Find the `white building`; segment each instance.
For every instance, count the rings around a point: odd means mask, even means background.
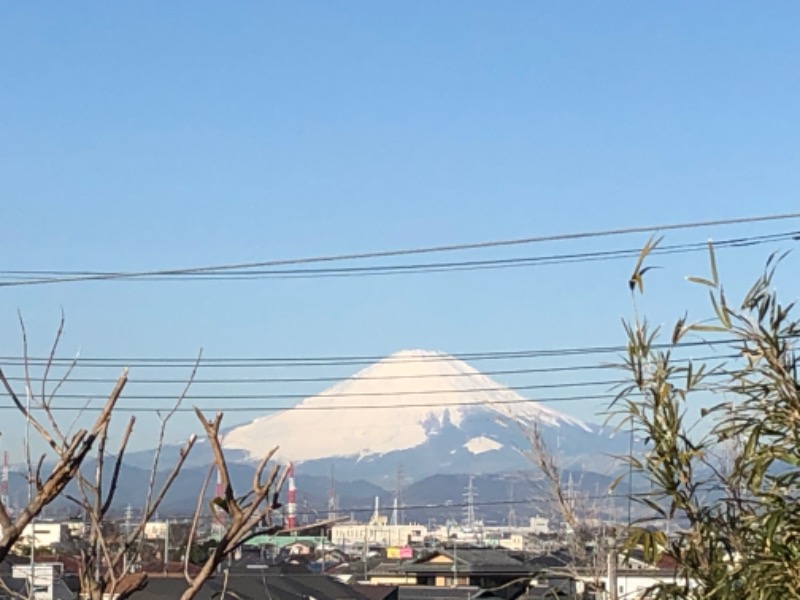
[[[32,589],[32,597],[36,600],[53,600],[56,596],[56,587],[64,585],[61,579],[63,572],[63,566],[59,563],[38,563],[34,565],[26,564],[14,565],[12,569],[12,579],[26,580],[28,589]]]
[[[56,522],[35,522],[26,526],[23,530],[22,536],[18,539],[18,544],[26,546],[43,547],[53,547],[63,543],[69,538],[69,530],[64,523]]]
[[[546,518],[537,516],[530,518],[529,523],[529,529],[531,533],[536,534],[549,534],[550,532],[549,520]]]
[[[143,537],[146,539],[165,539],[169,525],[168,521],[152,521],[146,523],[144,528]]]
[[[70,521],[66,521],[64,524],[66,527],[70,536],[74,538],[80,538],[84,537],[87,533],[87,526],[85,522],[77,520]]]
[[[668,569],[621,569],[617,571],[617,597],[626,600],[638,600],[644,597],[646,591],[656,584],[671,583],[683,583],[683,579],[679,577],[676,571]],[[602,576],[600,581],[607,593],[610,592],[608,576]],[[583,583],[588,583],[590,578],[586,578]]]
[[[387,546],[403,546],[413,543],[422,543],[428,533],[427,527],[419,524],[397,525],[391,525],[383,523],[341,523],[333,526],[331,532],[331,540],[334,544],[344,546],[364,543]]]
[[[526,549],[526,536],[520,533],[514,533],[502,537],[498,540],[497,545],[503,548],[514,551],[521,551]]]

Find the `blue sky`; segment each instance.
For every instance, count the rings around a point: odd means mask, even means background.
[[[0,241],[5,269],[123,270],[187,266],[427,245],[794,211],[800,179],[800,65],[797,3],[684,3],[459,2],[148,2],[101,4],[3,3],[0,12],[0,181],[4,231]],[[25,313],[34,353],[44,352],[62,306],[67,314],[66,353],[80,347],[84,356],[190,356],[202,345],[209,356],[385,354],[414,346],[456,352],[612,344],[623,340],[619,320],[631,307],[624,283],[631,265],[624,262],[494,272],[343,280],[176,283],[93,283],[0,290],[0,341],[3,355],[20,354],[16,309]],[[706,268],[702,256],[664,258],[648,308],[659,320],[679,315],[703,297],[680,286],[681,276]],[[463,256],[481,258],[639,246],[646,235],[610,241],[574,242]],[[753,277],[770,248],[725,253],[720,264],[734,288]],[[796,222],[669,235],[673,243],[789,230]],[[590,405],[578,403],[561,409],[586,416]],[[177,431],[190,431],[191,420],[182,419]]]

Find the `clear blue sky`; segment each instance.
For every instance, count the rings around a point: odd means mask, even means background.
[[[0,183],[2,269],[120,270],[199,265],[491,239],[798,210],[800,178],[800,5],[794,2],[455,2],[268,2],[2,3],[0,7]],[[85,356],[188,356],[202,346],[210,356],[382,354],[415,347],[457,352],[620,343],[619,317],[630,313],[625,283],[630,263],[597,263],[586,266],[374,279],[220,283],[98,283],[0,290],[0,349],[4,355],[20,353],[16,311],[21,308],[30,326],[33,352],[43,353],[62,306],[67,314],[66,352],[80,347]],[[686,271],[703,271],[703,258],[664,259],[651,309],[666,320],[691,305],[679,283]],[[645,235],[616,241],[571,243],[472,255],[477,258],[639,246]],[[770,249],[732,251],[720,260],[735,285],[751,277]],[[796,223],[669,236],[673,243],[798,228]],[[562,407],[586,416],[586,405]]]

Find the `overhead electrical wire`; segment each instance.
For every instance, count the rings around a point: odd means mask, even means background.
[[[187,280],[198,281],[221,280],[229,281],[263,279],[282,279],[348,277],[485,270],[541,266],[635,258],[641,251],[640,247],[619,250],[482,260],[356,267],[287,269],[262,269],[240,270],[197,274],[188,272],[182,275],[157,275],[136,277],[136,281],[168,281]],[[9,284],[40,281],[45,274],[55,277],[74,277],[115,275],[111,273],[84,271],[0,271],[0,280],[7,279]],[[800,232],[793,231],[775,234],[742,237],[717,241],[714,244],[716,249],[739,248],[800,239]],[[697,242],[658,247],[652,251],[651,255],[670,255],[707,250],[707,242]],[[0,286],[6,285],[0,281]]]
[[[787,220],[800,218],[800,213],[787,213],[783,214],[666,224],[539,236],[524,238],[496,240],[484,242],[423,247],[360,253],[331,255],[202,266],[196,267],[135,271],[101,272],[80,272],[76,274],[13,280],[0,282],[0,287],[24,286],[94,281],[142,279],[176,276],[217,275],[227,272],[289,266],[417,255],[425,255],[461,251],[528,245],[539,243],[608,237],[639,233],[671,231]],[[794,240],[798,233],[785,234]],[[416,268],[432,268],[423,264]],[[746,243],[746,238],[741,238],[739,243]],[[14,274],[8,270],[5,274]],[[26,272],[17,271],[20,275]]]
[[[204,357],[199,366],[203,369],[211,367],[240,368],[307,367],[369,365],[380,361],[384,364],[401,364],[450,362],[459,361],[473,362],[493,360],[513,360],[623,353],[627,351],[627,345],[595,346],[503,351],[491,351],[475,353],[435,354],[407,357],[352,355],[305,357]],[[78,364],[82,367],[110,367],[177,368],[194,367],[197,358],[155,357],[81,357]],[[675,343],[660,343],[651,345],[654,350],[677,350],[682,348],[709,347],[736,343],[741,341],[732,337],[714,340],[688,340]],[[0,356],[0,365],[20,366],[24,364],[25,356]],[[28,357],[28,366],[45,366],[49,359],[45,357]],[[70,365],[76,360],[71,358],[53,358],[52,365]]]
[[[484,387],[407,390],[380,392],[328,393],[322,392],[314,396],[329,399],[350,398],[388,398],[438,395],[471,394],[512,391],[530,391],[534,390],[607,386],[613,387],[631,383],[626,379],[605,380],[570,382]],[[291,393],[279,394],[249,394],[245,393],[223,394],[195,394],[187,393],[182,397],[186,400],[213,400],[221,402],[231,400],[300,400],[310,397],[308,394]],[[153,394],[126,394],[120,399],[153,401],[157,400],[174,401],[175,395]],[[72,393],[59,393],[59,399],[85,399],[95,395]],[[450,402],[432,403],[425,402],[424,406],[450,406]],[[379,405],[383,408],[391,408],[397,405]],[[419,404],[410,404],[409,406],[422,406]]]
[[[333,394],[320,393],[314,396],[328,399],[351,398],[385,398],[448,395],[488,393],[510,391],[529,391],[539,389],[556,389],[564,387],[596,387],[600,385],[619,385],[626,382],[622,380],[608,380],[610,381],[585,382],[566,384],[562,383],[552,384],[538,384],[513,386],[478,387],[459,389],[435,389],[391,392],[364,392]],[[285,394],[248,394],[244,393],[224,394],[207,394],[201,395],[188,393],[183,398],[188,401],[211,400],[221,402],[233,400],[301,400],[309,397],[308,394],[289,393]],[[161,401],[174,401],[176,396],[167,394],[126,394],[119,399],[134,400]],[[86,399],[96,395],[81,393],[60,393],[58,397],[62,400],[69,399]],[[437,404],[425,402],[424,404],[410,404],[409,406],[433,406]],[[400,405],[390,404],[379,404],[383,408],[390,408]],[[447,406],[452,404],[445,401],[441,406]]]
[[[582,402],[598,400],[611,400],[617,398],[620,394],[605,393],[583,395],[528,398],[520,398],[487,402],[483,401],[465,401],[432,403],[342,404],[302,406],[228,405],[220,404],[197,406],[201,410],[218,410],[224,412],[331,412],[342,410],[388,410],[433,407],[501,406],[527,404],[548,404],[564,402]],[[48,406],[50,410],[65,412],[86,412],[102,410],[103,398],[93,395],[72,394],[65,396],[60,394],[59,399],[80,399],[86,401],[98,400],[97,406],[62,406],[51,402]],[[141,404],[133,406],[118,404],[114,411],[127,412],[164,412],[164,406],[150,406]],[[159,397],[127,396],[127,400],[145,401],[150,400],[175,400],[175,396]],[[194,407],[181,406],[174,408],[175,412],[194,412]],[[13,405],[0,406],[0,410],[19,410]],[[713,392],[715,388],[696,388],[696,392]],[[34,407],[33,412],[43,409]],[[638,396],[642,395],[637,392],[631,395]],[[213,396],[207,400],[214,400]]]
[[[192,387],[199,385],[241,385],[303,383],[337,383],[342,381],[343,377],[262,377],[254,376],[245,378],[196,378],[192,380]],[[520,369],[492,370],[480,371],[481,376],[520,375],[542,373],[592,371],[618,368],[618,365],[608,364],[586,364],[582,365],[556,366]],[[358,381],[378,381],[456,379],[467,377],[474,377],[475,373],[463,372],[423,374],[377,376],[358,376]],[[137,378],[132,377],[127,385],[149,385],[186,384],[186,379],[174,378]],[[110,377],[69,377],[69,383],[113,384],[118,380]],[[739,358],[740,354],[727,354],[692,357],[692,361],[699,362]],[[7,376],[8,381],[26,382],[26,378],[22,376]],[[679,363],[690,359],[674,359]]]
[[[339,410],[379,410],[413,408],[420,408],[420,406],[436,406],[432,404],[410,404],[388,404],[384,405],[374,404],[320,406],[307,407],[289,406],[284,407],[270,406],[197,406],[201,410],[219,410],[225,412],[280,412],[284,411],[317,412],[329,412]],[[574,402],[615,398],[616,394],[600,394],[594,395],[529,399],[518,399],[488,403],[484,402],[457,402],[442,404],[440,406],[476,406],[553,403],[558,402]],[[117,404],[114,411],[139,413],[156,412],[164,412],[164,406],[159,407],[142,405],[133,406]],[[103,406],[62,406],[52,403],[48,409],[59,412],[94,412],[102,410]],[[180,406],[174,412],[195,412],[194,407]],[[0,410],[19,410],[14,405],[2,405]],[[94,399],[94,397],[80,396],[84,400]],[[102,404],[103,398],[96,398]],[[32,412],[36,412],[37,408],[32,408]]]

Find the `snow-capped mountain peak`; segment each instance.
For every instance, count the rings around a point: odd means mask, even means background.
[[[298,462],[337,457],[352,457],[357,459],[415,448],[424,444],[443,430],[450,428],[463,429],[467,421],[486,416],[493,421],[536,421],[548,427],[572,426],[587,432],[592,431],[585,423],[528,400],[479,372],[468,364],[444,353],[421,350],[407,350],[392,354],[317,395],[305,399],[294,408],[267,416],[233,429],[224,438],[226,448],[243,450],[253,457],[259,457],[277,444],[281,458]],[[485,452],[503,445],[488,438],[476,441],[479,436],[470,435],[472,446],[464,445],[471,453]]]

